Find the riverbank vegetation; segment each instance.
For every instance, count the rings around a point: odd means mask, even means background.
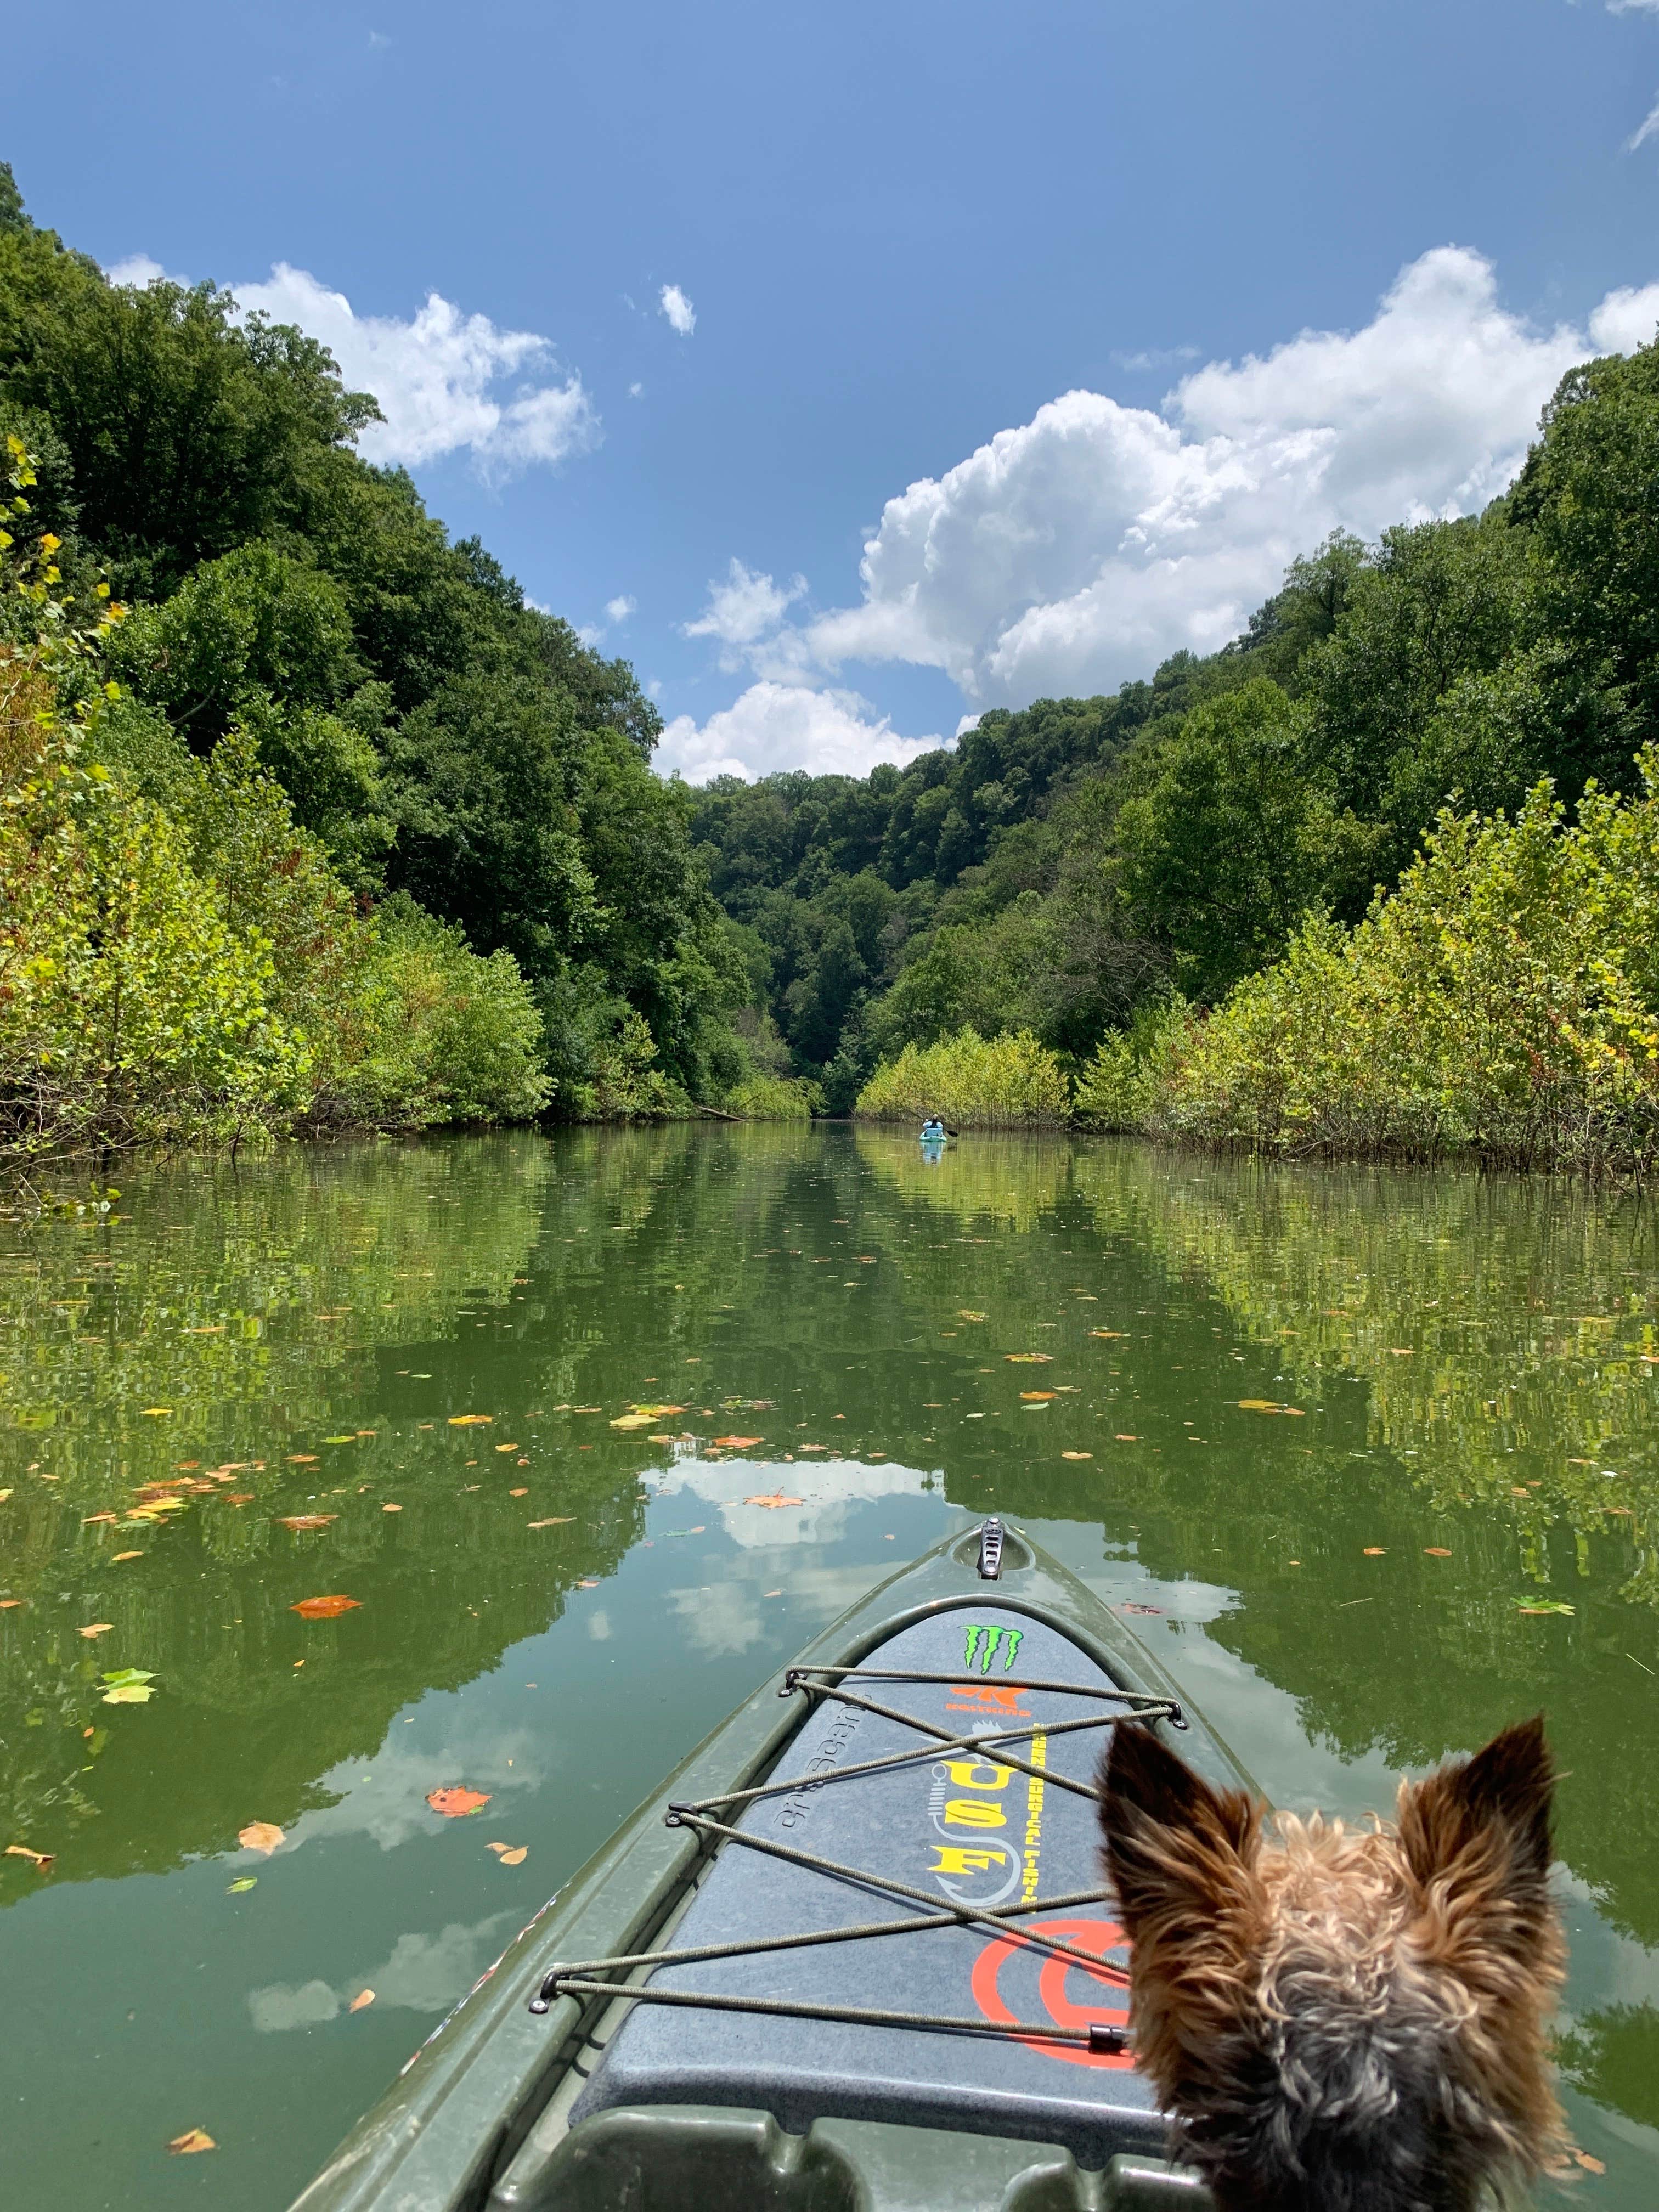
[[[799,775],[717,782],[696,797],[693,823],[726,909],[760,944],[771,1014],[799,1072],[823,1083],[831,1111],[851,1108],[877,1069],[971,1027],[981,1038],[1029,1031],[1066,1070],[1081,1121],[1209,1140],[1535,1165],[1634,1166],[1652,1158],[1659,984],[1643,951],[1650,814],[1638,759],[1659,733],[1659,349],[1589,362],[1563,379],[1516,483],[1477,518],[1399,526],[1370,546],[1340,534],[1299,562],[1233,643],[1206,659],[1183,653],[1114,696],[988,712],[956,746],[858,781]]]
[[[969,1026],[923,1048],[908,1043],[895,1060],[883,1062],[859,1094],[855,1110],[861,1118],[915,1123],[934,1115],[961,1127],[987,1129],[1061,1127],[1070,1117],[1069,1085],[1056,1057],[1028,1030],[983,1038]]]
[[[325,349],[207,285],[120,286],[30,219],[0,167],[0,428],[9,474],[0,648],[4,654],[4,830],[0,841],[0,1148],[27,1152],[349,1126],[403,1128],[453,1121],[683,1113],[762,1073],[734,1019],[754,1008],[742,941],[714,902],[690,836],[690,796],[651,770],[659,720],[625,663],[599,658],[561,620],[537,611],[477,541],[452,542],[401,470],[371,467],[353,449],[375,403],[346,389]]]

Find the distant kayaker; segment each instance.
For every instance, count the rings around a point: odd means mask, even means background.
[[[924,1121],[921,1132],[921,1139],[923,1143],[944,1141],[946,1137],[947,1132],[942,1119],[932,1115]]]

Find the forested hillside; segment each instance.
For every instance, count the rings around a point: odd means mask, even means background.
[[[626,665],[588,652],[564,622],[535,610],[478,542],[452,543],[403,471],[368,466],[353,447],[375,403],[344,389],[329,355],[300,331],[243,315],[212,286],[123,288],[32,222],[0,167],[0,440],[10,482],[0,637],[8,917],[0,950],[0,1110],[15,1145],[221,1135],[252,1127],[651,1111],[730,1091],[750,1070],[730,1018],[749,994],[749,977],[689,839],[690,794],[651,770],[659,720]]]
[[[631,672],[532,606],[477,541],[452,542],[403,471],[368,465],[354,441],[377,412],[313,339],[241,311],[213,286],[123,288],[29,218],[0,164],[0,428],[10,512],[0,619],[0,1144],[15,1149],[232,1139],[249,1131],[685,1111],[696,1102],[742,1113],[906,1112],[925,1097],[1000,1119],[1061,1120],[1261,1143],[1484,1147],[1521,1160],[1559,1157],[1568,1126],[1620,1128],[1613,1152],[1643,1156],[1655,1123],[1659,995],[1647,980],[1656,811],[1637,763],[1659,735],[1659,349],[1587,362],[1562,380],[1518,482],[1478,518],[1405,523],[1370,546],[1341,535],[1308,554],[1224,651],[1177,656],[1114,696],[990,711],[953,746],[858,780],[796,773],[693,791],[653,771],[659,719]],[[1389,1086],[1355,1119],[1354,1085],[1387,1062]]]
[[[1401,525],[1370,547],[1340,536],[1299,561],[1232,645],[1203,660],[1182,653],[1110,698],[1041,702],[1018,713],[989,712],[957,746],[865,779],[778,775],[750,787],[727,778],[696,795],[692,824],[721,902],[748,934],[750,959],[794,1069],[823,1080],[831,1108],[847,1110],[878,1061],[972,1027],[982,1037],[1027,1029],[1073,1072],[1103,1039],[1155,1006],[1217,1006],[1242,979],[1271,967],[1309,916],[1352,925],[1408,863],[1441,807],[1513,814],[1542,778],[1571,805],[1595,779],[1606,792],[1639,789],[1635,757],[1659,728],[1659,354],[1652,348],[1576,368],[1556,392],[1520,480],[1479,518]]]

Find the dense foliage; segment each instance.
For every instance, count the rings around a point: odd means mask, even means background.
[[[1184,653],[1116,696],[988,713],[957,746],[864,779],[781,775],[751,787],[724,779],[697,796],[693,819],[719,897],[742,927],[792,1065],[844,1111],[880,1062],[971,1028],[982,1036],[1029,1030],[1122,1118],[1121,1071],[1145,1069],[1149,1036],[1195,1033],[1203,1009],[1229,1002],[1214,1036],[1242,1040],[1271,996],[1293,1030],[1321,953],[1370,979],[1395,1075],[1436,1108],[1380,1109],[1381,1062],[1355,1048],[1352,1073],[1364,1097],[1305,1109],[1329,1145],[1438,1150],[1461,1144],[1503,1158],[1613,1158],[1652,1141],[1627,1099],[1609,1123],[1604,1092],[1517,1104],[1509,1060],[1471,1046],[1454,1078],[1425,1034],[1388,1031],[1382,1007],[1405,984],[1371,969],[1409,923],[1372,902],[1406,870],[1411,897],[1477,898],[1477,878],[1512,834],[1556,854],[1555,910],[1524,956],[1552,1006],[1604,988],[1574,968],[1594,933],[1623,859],[1594,895],[1548,811],[1595,794],[1587,823],[1640,784],[1635,762],[1659,730],[1659,345],[1576,368],[1560,384],[1516,485],[1479,517],[1400,526],[1370,547],[1340,533],[1302,562],[1232,645],[1203,660]],[[1226,1108],[1192,1108],[1188,1127],[1280,1141],[1304,1109],[1262,1104],[1276,1080],[1261,1068]],[[1504,1023],[1504,1052],[1524,1056],[1528,1017]],[[1447,806],[1459,819],[1414,858]],[[1640,994],[1649,983],[1621,969],[1620,988]]]
[[[150,1105],[64,1118],[36,1085],[12,1119],[69,1135],[179,1135],[289,1117],[392,1124],[500,1115],[663,1113],[773,1070],[732,1024],[752,995],[749,969],[691,845],[688,794],[651,770],[659,720],[626,665],[588,652],[565,623],[535,610],[477,542],[451,543],[404,472],[364,463],[353,441],[378,412],[313,339],[252,314],[210,285],[121,287],[29,219],[0,167],[0,429],[32,463],[0,623],[39,757],[12,766],[32,795],[7,853],[6,902],[74,934],[72,915],[42,890],[46,850],[70,866],[54,806],[105,854],[111,878],[156,887],[129,915],[133,958],[189,1000],[150,1006],[166,1050],[142,1049]],[[105,577],[127,619],[96,638],[90,684],[117,687],[92,716],[43,653],[42,609],[27,586],[49,557],[55,606],[86,605]],[[76,847],[84,897],[97,902],[100,861]],[[216,913],[228,936],[217,950],[190,935]],[[131,988],[106,976],[130,1019]]]

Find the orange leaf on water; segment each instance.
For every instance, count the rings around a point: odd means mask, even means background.
[[[509,1496],[515,1498],[520,1498],[528,1494],[527,1487],[518,1487],[510,1490]]]
[[[404,1510],[401,1504],[389,1502],[382,1504],[381,1510],[385,1513],[399,1513]]]
[[[447,1425],[463,1426],[493,1425],[493,1416],[477,1413],[467,1413],[459,1416],[448,1417]]]
[[[119,1563],[143,1557],[142,1550],[126,1550],[112,1555],[112,1563]]]
[[[1053,1400],[1058,1394],[1052,1390],[1031,1390],[1020,1392],[1019,1395],[1022,1401],[1044,1401]]]
[[[217,2148],[216,2141],[201,2128],[192,2128],[167,2142],[167,2149],[173,2154],[187,2154],[213,2150]]]
[[[729,1435],[714,1438],[714,1443],[718,1446],[740,1449],[758,1445],[765,1440],[761,1437]]]
[[[1382,1556],[1386,1554],[1387,1547],[1365,1547],[1364,1550],[1364,1555],[1368,1557]]]
[[[752,1495],[745,1498],[743,1502],[747,1504],[774,1510],[801,1506],[805,1501],[799,1498],[787,1495],[780,1490],[773,1493]]]
[[[1140,1440],[1137,1435],[1119,1432],[1115,1435],[1115,1440],[1123,1442],[1133,1442]]]
[[[356,2013],[372,2004],[375,1999],[375,1993],[372,1989],[365,1988],[354,1997],[348,2008],[349,2012]]]
[[[16,1856],[27,1859],[40,1870],[43,1871],[53,1863],[55,1855],[41,1853],[27,1845],[14,1844],[5,1847],[4,1856]]]
[[[432,1808],[446,1818],[463,1817],[477,1812],[490,1801],[490,1793],[481,1793],[461,1786],[443,1787],[428,1794],[426,1801]]]
[[[529,1522],[526,1526],[532,1528],[539,1528],[557,1525],[568,1525],[574,1516],[550,1516],[546,1518]]]
[[[1438,1558],[1449,1558],[1454,1555],[1449,1548],[1440,1547],[1425,1547],[1425,1555]]]
[[[289,1463],[303,1465],[316,1464],[318,1455],[304,1454],[288,1455]]]
[[[289,1607],[306,1619],[324,1619],[334,1617],[361,1606],[362,1601],[343,1595],[331,1594],[311,1597],[295,1603]]]
[[[120,1516],[113,1510],[105,1510],[83,1517],[82,1525],[94,1525],[99,1523],[113,1523]]]
[[[331,1514],[299,1514],[287,1516],[278,1516],[282,1525],[296,1531],[312,1530],[328,1526],[337,1516]]]
[[[267,1821],[255,1820],[239,1831],[238,1842],[243,1848],[256,1850],[266,1856],[271,1855],[284,1842],[284,1832],[278,1825]]]
[[[83,1638],[91,1640],[106,1632],[110,1632],[114,1624],[104,1623],[95,1623],[83,1626],[77,1630],[77,1634]]]

